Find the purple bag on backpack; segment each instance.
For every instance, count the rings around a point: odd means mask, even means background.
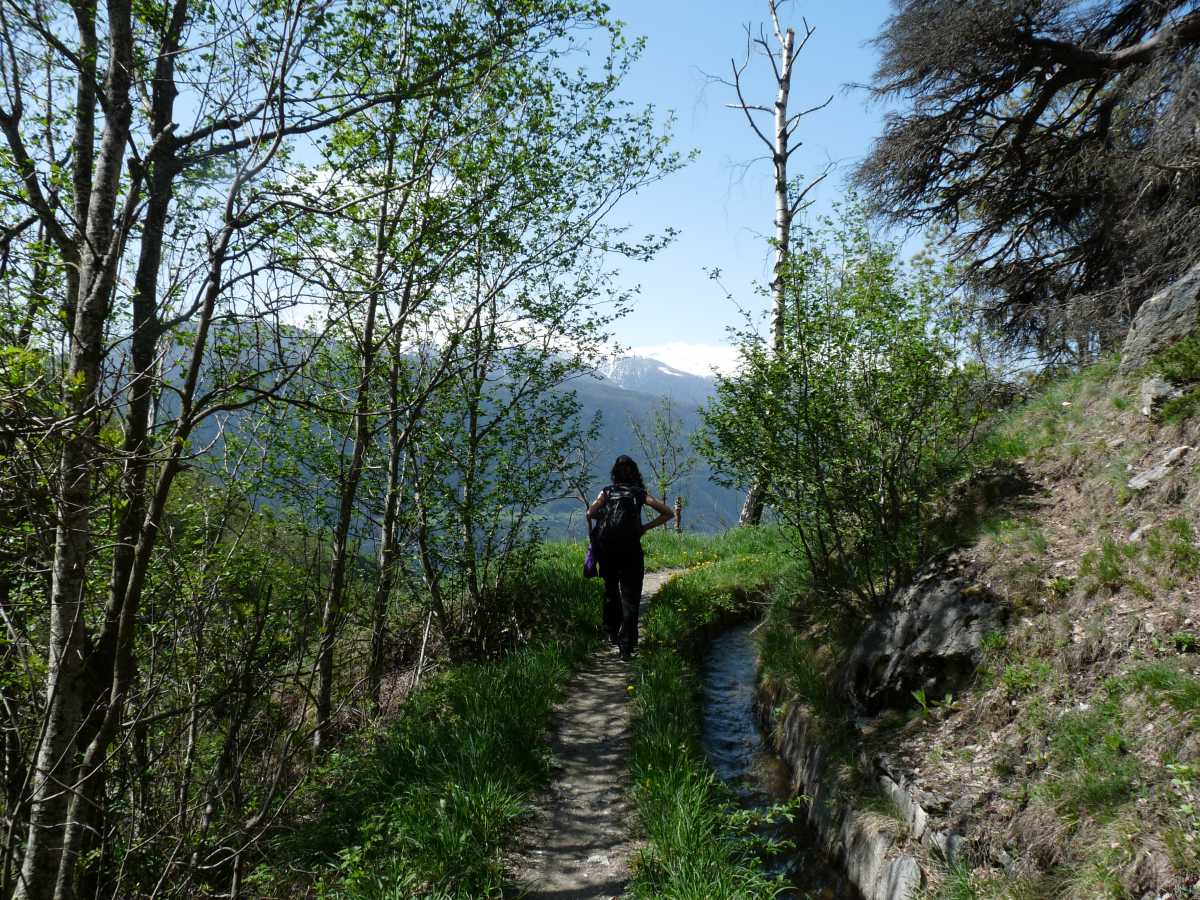
[[[589,543],[584,562],[583,573],[585,578],[597,577],[598,573],[597,560],[596,560],[592,544]]]

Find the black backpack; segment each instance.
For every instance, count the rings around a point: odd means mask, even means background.
[[[629,485],[612,485],[605,489],[607,499],[600,512],[592,532],[592,543],[601,558],[637,546],[642,533],[641,511],[645,496],[645,491]]]

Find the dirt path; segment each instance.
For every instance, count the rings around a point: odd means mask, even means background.
[[[551,737],[553,780],[524,843],[527,848],[516,866],[517,880],[528,888],[521,896],[541,900],[577,900],[621,897],[628,879],[628,860],[636,845],[630,835],[627,764],[631,737],[627,688],[630,683],[630,664],[620,660],[614,649],[605,645],[567,685],[566,695],[556,712]],[[648,573],[643,585],[643,615],[649,599],[676,571]]]

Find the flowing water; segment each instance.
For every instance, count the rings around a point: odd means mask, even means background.
[[[769,749],[753,712],[758,655],[752,624],[725,631],[711,643],[704,666],[703,745],[716,773],[730,786],[741,805],[750,808],[764,808],[790,798],[790,770],[786,763]],[[770,826],[764,836],[791,841],[797,848],[766,860],[767,869],[785,875],[792,887],[783,897],[823,900],[853,900],[858,896],[833,863],[814,844],[799,815],[796,822]]]

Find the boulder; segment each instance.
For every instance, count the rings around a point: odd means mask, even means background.
[[[916,704],[912,692],[923,690],[930,703],[962,689],[978,663],[982,637],[1003,627],[1008,611],[985,589],[977,583],[973,571],[954,554],[938,557],[920,569],[910,584],[893,593],[882,612],[868,625],[849,655],[841,673],[840,686],[846,697],[863,711],[873,714],[885,708],[911,708]]]
[[[1194,448],[1187,446],[1181,446],[1173,449],[1166,454],[1161,463],[1132,477],[1128,482],[1129,489],[1136,491],[1142,491],[1166,477],[1176,465],[1186,457]]]
[[[1146,417],[1153,417],[1160,406],[1165,403],[1182,395],[1183,390],[1160,377],[1155,376],[1144,380],[1140,388],[1140,407],[1142,415]]]
[[[1127,373],[1143,368],[1155,353],[1195,331],[1200,321],[1200,265],[1196,265],[1180,278],[1157,293],[1140,306],[1124,344],[1120,372]]]

